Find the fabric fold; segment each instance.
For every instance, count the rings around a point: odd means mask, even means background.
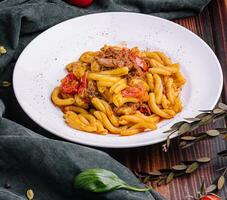
[[[152,200],[156,199],[159,200],[164,199],[153,191],[141,193],[124,190],[119,190],[108,193],[98,194],[73,189],[72,185],[74,176],[87,169],[94,168],[102,168],[113,171],[115,173],[126,182],[132,185],[140,187],[144,187],[130,171],[130,170],[125,167],[105,153],[101,151],[78,145],[66,142],[54,140],[39,136],[33,132],[21,126],[18,126],[9,120],[2,118],[0,125],[0,150],[1,154],[0,159],[0,185],[4,185],[8,181],[12,187],[8,190],[0,191],[0,199],[9,200],[16,195],[20,199],[24,199],[25,197],[26,190],[31,188],[34,192],[37,200],[48,199],[62,200],[71,199],[102,199],[113,200],[117,199],[121,200],[145,200],[143,199]]]

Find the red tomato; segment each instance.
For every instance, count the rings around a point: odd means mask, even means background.
[[[146,105],[140,105],[138,109],[139,111],[145,115],[151,115],[151,112],[148,106]]]
[[[67,2],[73,5],[81,7],[87,7],[91,5],[93,1],[94,0],[64,0]]]
[[[74,95],[75,94],[78,92],[78,85],[79,85],[78,81],[76,77],[73,73],[69,73],[65,78],[61,80],[61,83],[60,88],[63,93],[70,94]]]
[[[139,86],[135,87],[132,87],[130,86],[126,88],[122,91],[122,95],[125,97],[132,97],[140,99],[142,99],[144,95],[144,91],[145,92],[143,87]]]
[[[82,92],[83,90],[87,88],[87,84],[88,82],[87,78],[87,74],[86,72],[84,76],[80,78],[79,82],[79,86],[78,93]]]
[[[222,200],[217,196],[212,194],[209,194],[204,196],[199,200]]]
[[[135,59],[136,64],[145,71],[149,70],[148,69],[147,63],[142,59],[140,57],[136,56]]]

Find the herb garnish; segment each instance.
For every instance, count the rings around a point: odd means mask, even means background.
[[[179,144],[179,146],[183,149],[187,148],[193,145],[198,142],[206,139],[210,139],[214,137],[216,137],[221,135],[225,138],[223,139],[227,139],[227,128],[218,128],[210,130],[209,130],[205,132],[201,132],[196,134],[197,135],[190,136],[192,135],[183,136],[180,138],[181,140]]]
[[[104,169],[98,168],[94,168],[96,169],[88,169],[82,172],[74,178],[74,183],[73,181],[74,188],[78,189],[82,189],[93,192],[99,193],[104,192],[108,192],[113,191],[119,189],[123,189],[130,190],[138,192],[143,192],[147,191],[151,189],[151,187],[144,188],[140,188],[132,186],[129,185],[112,172]]]
[[[156,171],[150,172],[138,172],[134,171],[135,175],[144,183],[146,183],[150,181],[157,181],[157,185],[159,186],[161,185],[170,183],[174,178],[188,174],[190,174],[192,173],[202,166],[203,164],[208,163],[212,160],[208,157],[201,157],[194,160],[180,161],[182,162],[178,164],[170,167],[171,168],[160,169]]]
[[[185,118],[185,121],[181,121],[176,123],[168,130],[163,133],[168,133],[168,135],[166,139],[166,141],[163,146],[163,151],[167,151],[170,145],[171,136],[175,133],[177,132],[178,136],[183,136],[183,135],[196,129],[201,126],[225,117],[226,115],[227,117],[227,105],[223,103],[219,103],[213,110],[201,110],[202,113],[193,118]],[[211,130],[206,132],[206,135],[193,136],[187,137],[189,136],[181,137],[181,139],[188,142],[181,143],[181,147],[185,148],[192,145],[194,142],[205,138],[209,136],[212,137],[218,136],[220,134],[225,134],[227,130],[215,129],[216,130]]]

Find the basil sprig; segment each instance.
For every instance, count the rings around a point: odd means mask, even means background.
[[[88,169],[82,172],[74,178],[74,183],[73,181],[74,188],[78,189],[82,189],[93,192],[99,193],[104,192],[108,192],[113,191],[119,189],[125,189],[134,191],[139,192],[143,192],[147,191],[151,189],[150,187],[146,188],[140,188],[128,185],[127,183],[120,179],[117,175],[110,171],[104,169],[98,168],[94,168],[96,169]]]

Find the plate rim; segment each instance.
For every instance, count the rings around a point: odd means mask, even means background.
[[[13,72],[13,87],[14,93],[19,104],[23,111],[37,124],[52,134],[71,142],[82,145],[91,146],[89,147],[111,148],[130,148],[146,146],[156,144],[158,144],[166,140],[165,139],[164,137],[159,139],[157,143],[157,141],[148,141],[137,143],[119,144],[121,145],[111,144],[107,144],[107,145],[99,143],[100,144],[94,143],[96,142],[77,141],[74,140],[57,132],[56,132],[50,128],[43,125],[36,120],[22,105],[23,105],[22,100],[19,96],[20,96],[17,92],[15,81],[16,73],[16,69],[18,62],[18,61],[24,52],[26,50],[32,45],[33,41],[55,27],[67,22],[69,22],[79,18],[85,18],[89,16],[100,15],[108,15],[112,14],[116,15],[120,14],[131,15],[136,15],[148,17],[163,21],[171,24],[185,31],[199,40],[206,48],[211,54],[215,60],[216,63],[218,67],[217,68],[220,78],[219,82],[220,82],[218,90],[216,97],[213,101],[212,107],[207,109],[213,109],[217,103],[220,97],[223,87],[223,73],[221,65],[215,53],[211,48],[204,40],[194,33],[188,29],[176,23],[166,19],[152,15],[140,13],[132,12],[97,12],[99,13],[94,13],[80,16],[71,18],[69,19],[56,24],[53,26],[45,30],[30,41],[28,45],[22,51],[17,59]],[[175,134],[170,138],[174,138],[177,137],[177,134]]]

